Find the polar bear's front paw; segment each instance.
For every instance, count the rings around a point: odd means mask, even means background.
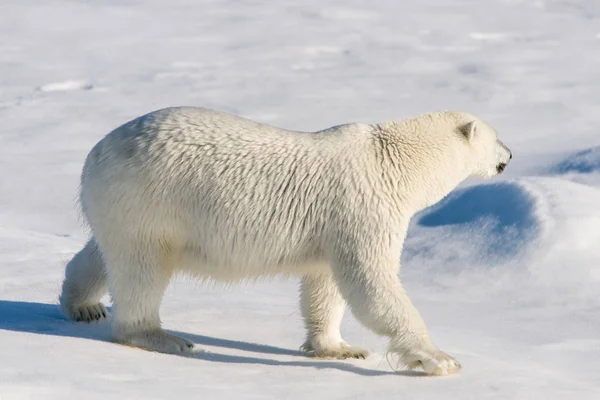
[[[148,350],[163,353],[178,354],[191,352],[195,344],[188,340],[167,333],[161,330],[154,330],[152,331],[140,332],[130,334],[123,338],[116,339],[123,344],[142,348]]]
[[[342,341],[339,345],[323,346],[319,346],[316,349],[311,342],[307,340],[301,347],[301,351],[303,351],[305,355],[312,357],[326,359],[346,359],[351,358],[360,359],[364,359],[368,357],[368,353],[366,350],[356,347],[350,346]]]
[[[401,356],[400,361],[405,364],[410,369],[422,367],[426,374],[440,376],[458,373],[461,368],[460,364],[456,359],[441,351],[437,350],[427,351],[409,352]]]

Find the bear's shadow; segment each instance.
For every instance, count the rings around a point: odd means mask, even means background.
[[[110,342],[112,342],[109,325],[106,321],[88,324],[67,321],[62,315],[56,304],[0,300],[0,329],[9,331],[69,337]],[[291,361],[285,361],[241,355],[230,355],[206,351],[198,351],[184,356],[211,362],[243,364],[252,364],[270,366],[307,367],[321,369],[333,369],[365,376],[401,375],[408,376],[427,376],[423,373],[416,371],[400,371],[394,372],[380,371],[361,368],[349,363],[323,360]],[[304,357],[300,351],[241,341],[223,339],[207,336],[174,331],[167,332],[189,339],[201,348],[205,346],[211,346],[256,353]]]

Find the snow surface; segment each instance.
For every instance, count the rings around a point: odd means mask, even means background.
[[[162,399],[166,398],[281,399],[403,398],[410,399],[594,399],[600,398],[600,132],[600,3],[596,0],[465,0],[347,1],[119,0],[2,0],[0,12],[0,398]],[[402,281],[425,318],[435,343],[462,361],[464,371],[448,378],[431,378],[415,372],[393,371],[385,359],[386,342],[359,325],[348,313],[342,331],[347,341],[373,351],[368,360],[322,361],[305,358],[297,350],[304,338],[297,297],[297,281],[275,280],[229,287],[205,285],[182,279],[173,282],[165,298],[162,314],[166,329],[180,333],[206,351],[183,357],[147,352],[110,343],[108,323],[85,325],[65,321],[55,306],[66,261],[83,245],[87,234],[79,222],[76,204],[79,172],[87,152],[106,132],[142,113],[174,104],[208,106],[290,129],[315,130],[350,121],[377,122],[440,109],[468,110],[491,122],[515,154],[504,176],[490,182],[470,180],[438,205],[414,218],[402,262]]]

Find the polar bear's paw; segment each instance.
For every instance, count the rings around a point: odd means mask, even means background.
[[[458,373],[462,367],[458,361],[450,355],[438,350],[433,350],[429,351],[425,351],[409,352],[400,356],[400,362],[404,364],[409,368],[412,369],[420,367],[429,375],[442,376]]]
[[[76,307],[70,307],[65,310],[64,311],[67,317],[72,320],[79,322],[87,322],[87,323],[104,319],[107,319],[108,313],[105,307],[102,303],[98,303],[94,304],[81,305]]]
[[[364,359],[368,357],[368,353],[366,350],[356,347],[350,346],[344,342],[342,342],[338,345],[324,346],[320,346],[316,349],[310,341],[306,341],[300,348],[303,353],[307,356],[322,359],[346,359],[350,358],[359,359]]]
[[[169,334],[161,330],[154,330],[150,331],[134,333],[128,335],[124,338],[117,338],[118,341],[123,344],[161,353],[176,354],[188,353],[192,351],[194,347],[194,343],[181,337]]]

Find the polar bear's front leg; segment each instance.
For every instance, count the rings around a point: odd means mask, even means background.
[[[302,279],[300,300],[302,313],[307,334],[307,339],[301,348],[306,354],[321,358],[339,359],[354,358],[365,358],[368,354],[366,350],[350,346],[342,339],[340,332],[340,326],[346,305],[330,272],[328,271],[320,274],[308,275]]]
[[[374,243],[370,246],[360,243],[356,245],[345,245],[338,253],[332,265],[333,274],[342,295],[359,321],[374,332],[391,338],[389,351],[398,354],[401,362],[410,368],[422,367],[426,373],[433,375],[446,375],[458,372],[461,366],[454,358],[439,350],[430,339],[425,323],[402,287],[397,273],[400,251],[394,252],[381,249]]]

